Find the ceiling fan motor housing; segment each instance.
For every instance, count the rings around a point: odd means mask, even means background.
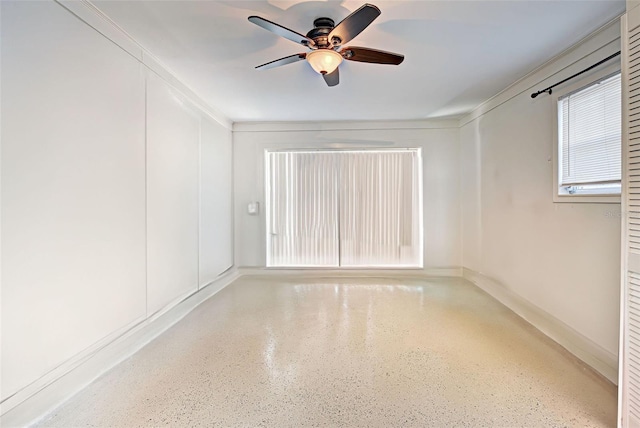
[[[307,33],[307,38],[313,39],[317,47],[321,48],[325,48],[340,44],[341,42],[338,37],[335,37],[336,40],[329,41],[328,38],[329,33],[332,31],[335,25],[334,21],[330,18],[325,17],[321,17],[314,20],[314,28]]]

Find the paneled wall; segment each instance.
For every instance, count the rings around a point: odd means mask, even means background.
[[[99,343],[105,343],[145,318],[205,286],[233,264],[231,184],[231,131],[199,108],[199,102],[150,69],[138,58],[55,2],[1,2],[2,116],[1,143],[1,333],[1,391],[3,400]]]

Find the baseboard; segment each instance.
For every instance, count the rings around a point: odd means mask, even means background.
[[[345,268],[341,269],[329,268],[267,268],[259,266],[244,266],[238,268],[239,273],[244,276],[279,276],[302,277],[318,278],[327,277],[362,277],[409,278],[413,277],[417,278],[432,277],[462,277],[462,267],[428,268],[388,269],[359,269]]]
[[[560,320],[519,296],[499,282],[478,272],[465,268],[463,268],[463,277],[473,283],[499,301],[535,327],[613,383],[617,385],[618,377],[618,360],[617,356],[604,349],[594,342]]]
[[[183,318],[196,307],[237,279],[240,275],[236,269],[232,269],[198,291],[192,293],[173,303],[173,307],[166,307],[151,316],[109,336],[79,355],[59,366],[37,381],[24,388],[5,400],[2,404],[1,427],[18,427],[27,426],[34,423],[87,386],[103,374],[136,352]]]

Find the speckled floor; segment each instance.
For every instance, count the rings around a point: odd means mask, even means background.
[[[85,389],[42,421],[39,425],[60,427],[85,426],[259,426],[282,427],[319,426],[519,427],[616,426],[616,387],[599,377],[572,356],[473,285],[461,279],[413,280],[362,279],[280,280],[245,277],[221,291],[156,340]]]

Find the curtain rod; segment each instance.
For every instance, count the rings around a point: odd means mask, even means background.
[[[582,74],[587,72],[596,67],[614,58],[619,55],[620,55],[620,51],[617,52],[602,60],[571,76],[557,83],[537,92],[531,94],[531,98],[535,98],[539,95],[543,93],[548,92],[548,94],[552,94],[552,89],[557,86]]]

